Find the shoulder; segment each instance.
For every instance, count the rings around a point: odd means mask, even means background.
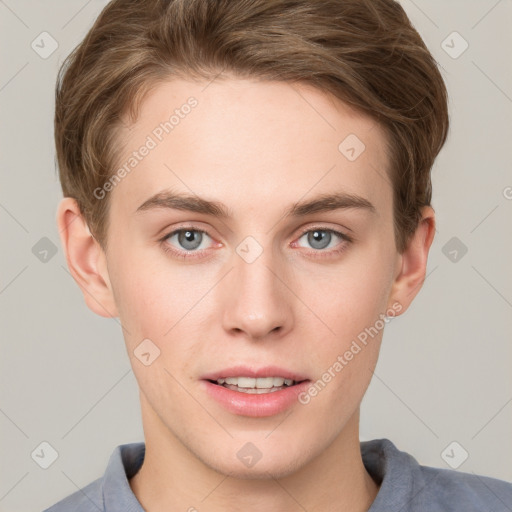
[[[117,446],[112,453],[103,476],[95,480],[83,488],[76,491],[42,512],[90,512],[121,511],[144,512],[130,487],[129,480],[141,467],[145,453],[145,443],[130,443]]]
[[[102,479],[100,478],[92,482],[82,489],[76,491],[43,511],[44,512],[100,512],[104,511],[103,500],[101,486]]]
[[[497,479],[480,475],[452,470],[425,466],[418,466],[422,477],[421,482],[424,487],[424,498],[419,502],[429,503],[431,507],[424,510],[447,510],[447,506],[451,510],[469,512],[487,510],[509,512],[512,508],[512,483]],[[436,507],[432,508],[435,503]]]
[[[361,442],[363,461],[367,470],[380,486],[377,496],[369,512],[378,512],[392,510],[406,510],[410,512],[444,512],[448,510],[455,512],[479,512],[483,511],[504,512],[512,512],[512,484],[503,480],[450,469],[420,465],[412,455],[400,450],[388,439],[374,439],[376,440]]]

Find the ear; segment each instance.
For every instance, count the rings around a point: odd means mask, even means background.
[[[422,217],[415,232],[411,237],[407,247],[403,253],[398,256],[398,261],[397,270],[389,297],[388,307],[391,308],[393,304],[397,303],[401,305],[401,309],[392,308],[397,311],[397,316],[405,312],[408,308],[419,291],[425,279],[428,255],[435,233],[435,212],[429,205],[422,208]]]
[[[76,200],[67,196],[59,204],[57,211],[57,223],[62,246],[66,257],[67,264],[71,274],[81,289],[87,306],[98,315],[109,318],[119,316],[115,302],[106,264],[106,256],[102,248],[90,232],[88,227],[82,216]]]

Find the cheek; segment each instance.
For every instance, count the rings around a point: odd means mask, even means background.
[[[116,296],[120,298],[118,307],[121,320],[127,332],[129,338],[134,342],[141,337],[158,338],[164,333],[170,320],[164,312],[169,310],[167,302],[170,298],[163,294],[163,284],[155,279],[156,278],[142,269],[138,269],[125,274],[116,281]]]
[[[180,386],[176,386],[172,376],[180,373],[196,348],[191,341],[196,336],[191,327],[195,321],[195,311],[194,306],[200,299],[202,294],[200,289],[195,289],[188,276],[179,271],[170,271],[155,265],[151,266],[146,258],[146,265],[127,264],[118,266],[114,285],[120,303],[118,307],[128,355],[136,378],[147,399],[156,407],[159,403],[180,404],[179,395]],[[172,410],[178,413],[179,409],[176,404]],[[149,354],[145,360],[143,354]]]
[[[349,386],[366,386],[372,375],[370,369],[375,367],[383,331],[387,324],[385,317],[387,309],[388,297],[392,282],[392,251],[386,255],[382,246],[363,247],[349,257],[344,263],[329,273],[318,276],[309,284],[301,286],[301,296],[308,298],[307,303],[309,307],[316,315],[307,315],[305,322],[309,323],[311,333],[313,324],[317,325],[317,332],[325,333],[319,336],[312,358],[317,368],[324,372],[330,370],[336,377],[332,381],[346,380]],[[338,386],[328,386],[333,389]]]
[[[392,281],[391,267],[388,262],[379,256],[377,249],[373,252],[360,250],[357,254],[350,255],[350,259],[328,273],[318,274],[313,279],[303,282],[299,293],[301,297],[307,297],[306,303],[312,312],[311,322],[321,320],[325,327],[323,330],[328,338],[338,340],[336,344],[340,348],[366,328],[371,326],[379,319],[381,314],[385,314]]]
[[[111,279],[116,301],[126,340],[130,346],[138,343],[145,338],[149,338],[158,342],[172,325],[174,316],[178,313],[176,305],[182,295],[179,291],[180,286],[178,281],[167,273],[163,272],[145,258],[137,258],[135,253],[129,258],[119,258]]]
[[[215,277],[212,273],[198,272],[193,266],[183,267],[171,263],[161,256],[150,257],[149,251],[138,256],[134,252],[129,259],[121,259],[111,280],[115,293],[119,313],[128,347],[132,351],[143,339],[148,338],[154,342],[163,353],[176,348],[177,343],[169,343],[174,339],[180,339],[179,347],[186,347],[183,338],[192,339],[192,333],[200,321],[202,310],[207,301],[202,300],[215,282]]]
[[[378,358],[383,333],[386,323],[384,319],[386,303],[375,291],[372,280],[362,279],[353,290],[347,287],[343,293],[329,301],[324,296],[325,306],[323,319],[335,333],[320,338],[311,354],[311,358],[317,371],[314,383],[301,403],[312,403],[316,415],[325,415],[323,422],[330,423],[332,418],[345,419],[351,416],[360,402],[371,380]]]

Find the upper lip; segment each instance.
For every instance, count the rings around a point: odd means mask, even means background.
[[[276,366],[267,366],[259,368],[256,368],[243,365],[238,365],[209,373],[201,377],[201,379],[215,381],[222,378],[233,377],[250,377],[254,378],[275,377],[281,377],[293,380],[297,382],[308,380],[308,377],[303,374]]]

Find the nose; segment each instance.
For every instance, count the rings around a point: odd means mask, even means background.
[[[277,259],[272,257],[271,250],[265,250],[255,261],[250,262],[246,261],[236,253],[233,258],[234,268],[223,281],[222,299],[223,303],[223,326],[226,332],[233,336],[244,337],[250,340],[263,340],[270,337],[274,339],[285,335],[291,328],[293,321],[293,294],[288,287],[284,265],[279,266]]]

